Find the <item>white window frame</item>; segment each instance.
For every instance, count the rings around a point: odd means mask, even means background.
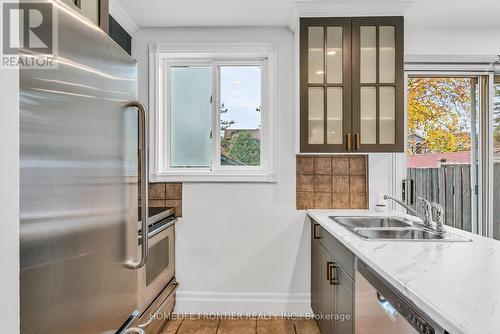
[[[158,182],[178,181],[182,182],[276,182],[277,155],[277,51],[274,43],[156,43],[149,46],[149,67],[150,155],[150,180]],[[169,103],[169,66],[178,64],[195,65],[210,65],[213,69],[213,93],[212,114],[213,128],[212,155],[213,159],[211,168],[170,168],[170,146],[168,142],[170,135],[170,113],[168,109]],[[261,153],[260,166],[220,166],[220,137],[217,130],[220,119],[219,67],[226,65],[261,65],[262,80],[261,85]]]

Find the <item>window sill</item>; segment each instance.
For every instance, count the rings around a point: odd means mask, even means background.
[[[200,183],[198,182],[207,183],[276,183],[279,179],[275,173],[264,173],[266,172],[252,174],[246,173],[239,173],[235,172],[229,173],[213,173],[209,172],[191,173],[183,173],[178,172],[174,173],[168,173],[154,174],[150,175],[150,182],[182,182],[189,183],[187,182]]]

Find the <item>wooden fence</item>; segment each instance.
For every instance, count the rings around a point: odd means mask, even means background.
[[[475,196],[472,196],[471,177],[471,166],[467,164],[460,165],[446,165],[439,168],[409,168],[407,171],[407,177],[414,180],[415,192],[415,202],[413,206],[414,209],[417,205],[419,209],[421,204],[416,200],[417,195],[438,203],[443,206],[445,213],[445,223],[450,226],[462,229],[470,232],[472,228],[472,201]]]

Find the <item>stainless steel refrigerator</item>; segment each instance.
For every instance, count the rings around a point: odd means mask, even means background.
[[[111,38],[73,11],[58,9],[58,69],[20,69],[20,223],[20,299],[21,334],[84,334],[121,332],[137,314],[137,270],[147,255],[147,251],[138,254],[137,216],[138,196],[138,164],[142,163],[143,179],[147,174],[147,157],[138,158],[138,145],[146,145],[145,112],[134,103],[128,102],[137,99],[137,64]],[[147,203],[147,187],[142,187],[143,203]],[[147,207],[142,208],[143,221],[147,221]]]

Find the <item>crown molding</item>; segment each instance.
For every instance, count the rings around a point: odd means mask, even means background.
[[[132,35],[139,30],[139,26],[135,22],[128,14],[126,10],[121,5],[119,0],[109,0],[109,12],[117,22],[119,22],[128,33]]]
[[[292,3],[292,9],[288,25],[289,30],[295,31],[297,24],[298,18],[303,17],[349,17],[372,16],[403,16],[406,11],[414,4],[415,0],[379,0],[377,1],[369,0],[295,0]]]

